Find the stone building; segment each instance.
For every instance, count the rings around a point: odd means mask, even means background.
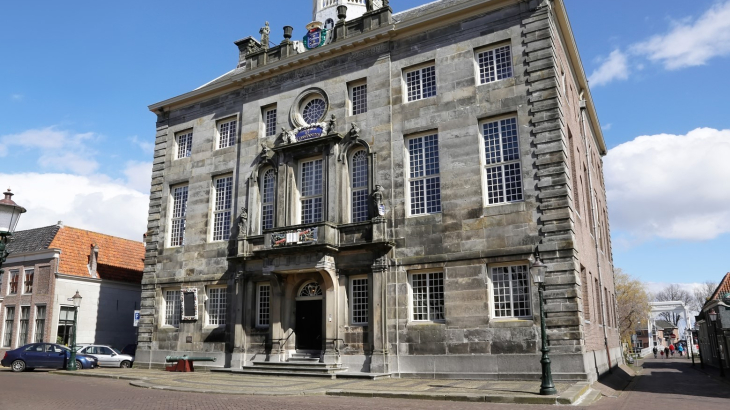
[[[697,341],[700,351],[700,359],[706,364],[717,367],[722,366],[726,373],[730,370],[730,271],[722,279],[713,293],[702,307],[699,315],[695,317],[697,330]],[[715,321],[712,320],[714,314]]]
[[[394,14],[387,1],[314,0],[314,15],[304,37],[295,37],[288,25],[279,44],[271,46],[269,23],[261,30],[262,40],[249,37],[236,41],[240,61],[231,71],[193,91],[149,106],[158,115],[137,363],[162,364],[166,354],[200,353],[220,359],[213,365],[260,373],[276,367],[293,372],[300,361],[318,361],[326,370],[417,377],[525,379],[539,377],[540,322],[537,291],[528,271],[537,251],[548,267],[546,283],[546,322],[555,379],[592,379],[620,361],[607,208],[601,158],[607,150],[562,0],[441,0]]]

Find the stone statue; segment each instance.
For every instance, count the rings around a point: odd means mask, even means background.
[[[243,207],[241,209],[241,213],[239,216],[238,226],[239,232],[239,236],[247,236],[248,216],[247,209]]]
[[[262,142],[261,145],[262,149],[261,152],[261,156],[266,157],[267,157],[271,150],[266,143],[267,142]]]
[[[359,134],[360,130],[356,123],[352,122],[354,123],[351,123],[351,128],[348,133],[350,138],[355,139],[355,138],[359,138]]]
[[[384,190],[381,185],[375,185],[375,188],[371,196],[373,204],[378,216],[380,217],[384,216],[385,212],[385,207],[383,203]]]
[[[369,12],[373,11],[374,9],[374,0],[366,0],[366,11]]]
[[[289,131],[282,127],[282,132],[281,134],[283,142],[289,144],[297,142],[296,137],[293,131]]]
[[[388,1],[386,0],[366,0],[366,11],[369,12],[380,9],[380,8],[389,6],[388,5]]]
[[[261,38],[261,42],[262,46],[264,49],[268,49],[269,45],[269,38],[270,30],[269,23],[267,20],[264,27],[260,29]]]
[[[336,118],[335,114],[332,114],[330,119],[328,122],[327,134],[330,134],[335,133],[336,125]]]

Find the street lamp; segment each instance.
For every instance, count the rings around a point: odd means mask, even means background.
[[[709,316],[712,323],[713,323],[713,327],[715,331],[715,337],[719,343],[717,324],[717,313],[714,309],[709,312]],[[717,354],[721,377],[725,377],[725,375],[722,360],[718,343],[716,343]]]
[[[78,309],[80,306],[82,298],[77,290],[75,294],[72,298],[74,307],[74,316],[72,334],[72,343],[70,356],[69,361],[67,364],[67,370],[72,371],[77,370],[76,361],[76,341],[77,323],[77,319]]]
[[[547,341],[543,299],[544,297],[544,283],[547,266],[539,259],[539,254],[536,250],[536,259],[532,264],[530,270],[534,281],[538,287],[540,311],[542,346],[541,350],[542,354],[541,362],[542,370],[540,395],[555,395],[557,392],[552,379],[551,368],[551,362],[548,356],[549,349]]]
[[[9,254],[6,249],[7,244],[14,232],[21,214],[26,212],[26,209],[18,205],[10,198],[14,195],[8,187],[8,191],[4,193],[5,197],[0,202],[0,268]],[[0,275],[4,272],[0,269]]]

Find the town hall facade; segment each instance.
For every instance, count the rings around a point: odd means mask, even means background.
[[[562,0],[441,0],[394,14],[388,0],[314,0],[313,23],[301,28],[284,27],[282,41],[275,45],[268,22],[260,31],[261,37],[237,40],[239,63],[231,71],[195,90],[149,107],[158,116],[136,366],[161,366],[167,354],[217,357],[213,366],[256,372],[296,371],[296,364],[320,364],[327,373],[365,373],[398,377],[508,379],[540,378],[540,308],[529,268],[538,256],[548,266],[545,284],[547,333],[555,380],[592,380],[620,361],[610,236],[601,158],[607,150]]]

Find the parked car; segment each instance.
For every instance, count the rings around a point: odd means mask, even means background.
[[[121,351],[122,354],[125,354],[133,357],[134,358],[136,354],[137,344],[135,343],[133,344],[129,344],[124,347]]]
[[[44,343],[32,343],[6,352],[0,363],[3,367],[10,367],[15,372],[21,372],[25,370],[32,370],[36,368],[53,368],[60,369],[65,368],[70,357],[70,349],[64,346],[58,344]],[[78,369],[90,369],[98,367],[98,361],[95,357],[82,354],[76,354],[76,365]]]
[[[98,360],[99,366],[106,367],[117,367],[128,368],[133,366],[134,357],[129,355],[123,354],[110,346],[102,345],[88,345],[79,348],[78,352],[85,355],[90,355],[96,357]]]

